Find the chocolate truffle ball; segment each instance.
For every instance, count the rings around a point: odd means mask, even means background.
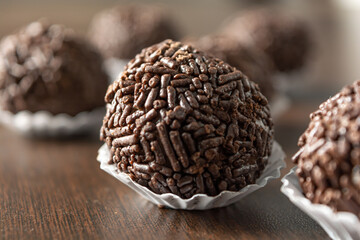
[[[309,51],[310,45],[310,37],[306,24],[300,20],[281,12],[259,9],[261,10],[252,10],[234,17],[224,28],[224,33],[237,38],[241,41],[247,42],[251,42],[266,53],[272,60],[278,71],[285,72],[299,69],[305,65]]]
[[[178,31],[168,15],[164,10],[158,7],[143,5],[130,5],[126,6],[118,6],[111,9],[105,10],[97,14],[90,25],[89,32],[89,37],[95,46],[97,46],[106,58],[115,57],[113,58],[127,59],[131,59],[144,48],[169,38],[173,39],[177,37]]]
[[[262,93],[270,100],[274,92],[273,82],[271,78],[274,71],[274,67],[272,62],[264,52],[256,48],[255,46],[238,41],[233,37],[221,35],[208,35],[192,42],[192,45],[198,49],[221,59],[240,70],[251,80],[258,84]]]
[[[105,99],[108,105],[101,132],[101,139],[106,141],[111,153],[110,162],[129,175],[133,180],[157,193],[172,193],[184,198],[189,198],[195,194],[203,193],[213,196],[225,190],[236,191],[256,181],[267,163],[273,140],[273,126],[267,100],[259,90],[256,84],[249,80],[240,71],[219,59],[207,55],[179,42],[167,40],[144,50],[130,61],[118,80],[109,87]]]
[[[293,161],[298,164],[297,173],[302,188],[306,197],[314,203],[326,204],[335,210],[342,211],[349,211],[354,213],[360,218],[360,80],[346,87],[339,93],[322,104],[318,110],[310,115],[311,121],[308,128],[299,140],[300,149],[293,158]]]
[[[80,112],[91,110],[100,106],[104,106],[103,97],[107,87],[107,76],[103,71],[101,66],[102,62],[101,56],[90,46],[84,41],[74,36],[72,32],[59,25],[52,25],[48,24],[44,21],[38,21],[30,24],[13,35],[8,36],[3,39],[0,44],[0,107],[5,110],[15,113],[24,110],[35,112],[43,110],[53,114],[64,113],[71,115],[75,115]]]

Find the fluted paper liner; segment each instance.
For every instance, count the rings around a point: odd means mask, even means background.
[[[125,67],[131,59],[125,59],[111,58],[106,60],[105,59],[103,66],[105,70],[110,77],[111,81],[109,82],[111,83],[116,80],[119,74],[119,73],[123,72]]]
[[[98,128],[101,124],[105,111],[105,107],[100,107],[90,111],[82,112],[74,116],[71,116],[67,114],[58,114],[54,115],[45,111],[39,111],[34,113],[27,111],[21,111],[15,114],[8,111],[0,110],[0,123],[24,135],[42,137],[50,137],[67,136],[86,132],[92,129]]]
[[[334,212],[331,208],[326,205],[322,204],[314,204],[304,196],[297,177],[295,173],[296,167],[294,167],[282,180],[283,184],[281,190],[290,200],[294,204],[316,221],[317,221],[332,239],[339,239],[343,240],[352,239],[360,239],[360,221],[355,214],[348,212]]]
[[[281,93],[276,93],[272,98],[269,103],[271,115],[272,117],[275,121],[281,117],[281,115],[289,109],[291,105],[291,101],[285,94]]]
[[[175,209],[198,210],[203,210],[215,208],[224,207],[236,202],[258,189],[264,187],[271,179],[280,178],[280,170],[286,166],[284,161],[285,155],[280,146],[277,142],[274,142],[271,155],[265,168],[261,175],[257,180],[255,184],[248,185],[239,191],[236,192],[232,191],[224,191],[216,196],[209,196],[205,194],[197,194],[188,199],[183,199],[176,195],[171,193],[161,194],[157,194],[145,187],[131,180],[127,174],[121,172],[117,169],[116,164],[108,164],[110,157],[110,152],[107,145],[105,144],[99,149],[97,159],[100,163],[100,168],[131,188],[145,198],[155,204]]]

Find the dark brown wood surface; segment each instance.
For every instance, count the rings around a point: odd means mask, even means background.
[[[275,180],[262,189],[250,195],[237,203],[225,208],[203,211],[185,211],[161,209],[142,198],[120,182],[101,170],[96,159],[98,149],[101,145],[96,136],[64,140],[41,140],[27,139],[1,127],[0,132],[0,238],[9,239],[130,239],[327,239],[328,237],[321,227],[289,201],[280,191],[281,179]],[[314,105],[295,104],[277,123],[276,136],[289,156],[296,151],[296,140],[305,127],[308,113],[314,109]],[[293,166],[287,157],[288,166],[283,172],[283,176]]]

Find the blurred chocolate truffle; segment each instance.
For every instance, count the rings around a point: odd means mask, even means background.
[[[103,54],[107,58],[131,59],[144,48],[169,38],[176,39],[178,35],[178,30],[165,10],[159,7],[144,5],[127,5],[123,6],[118,6],[98,13],[93,19],[89,28],[89,37],[92,42]]]
[[[30,24],[13,35],[9,35],[3,39],[0,44],[0,106],[3,110],[7,110],[15,113],[24,110],[35,112],[43,110],[53,114],[66,113],[70,115],[74,115],[80,112],[91,110],[100,106],[104,106],[103,97],[107,87],[107,76],[102,69],[102,58],[93,48],[84,41],[74,36],[73,32],[59,25],[52,25],[48,24],[44,21],[38,21]]]
[[[310,115],[311,121],[308,128],[299,140],[300,149],[293,158],[293,161],[298,164],[297,173],[302,188],[306,197],[315,203],[325,204],[338,211],[347,211],[355,213],[360,218],[360,81],[357,81],[351,85],[346,87],[339,93],[322,104],[318,110]]]
[[[243,72],[251,80],[258,84],[262,93],[270,100],[274,93],[274,88],[272,78],[274,70],[274,67],[272,62],[265,53],[258,49],[254,46],[249,44],[239,42],[235,38],[221,35],[209,35],[196,40],[190,41],[192,45],[198,49],[221,59]]]
[[[249,184],[255,183],[268,161],[273,141],[273,125],[267,100],[252,81],[248,80],[240,71],[219,59],[206,55],[190,46],[171,40],[167,40],[142,50],[134,59],[130,61],[118,80],[109,87],[105,99],[108,105],[101,132],[101,139],[107,143],[111,153],[110,162],[126,173],[136,182],[159,194],[172,193],[184,198],[188,198],[200,193],[214,196],[225,190],[237,191]]]
[[[310,42],[310,34],[307,25],[302,21],[285,13],[274,10],[256,9],[258,10],[250,10],[235,17],[224,27],[224,33],[235,37],[239,40],[245,42],[251,42],[257,47],[265,52],[272,60],[278,71],[285,72],[299,69],[305,65],[308,55],[311,43]]]

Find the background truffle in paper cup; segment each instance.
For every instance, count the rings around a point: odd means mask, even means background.
[[[8,111],[0,110],[0,124],[1,124],[22,134],[27,136],[48,137],[62,137],[74,135],[88,132],[99,129],[105,110],[102,106],[91,111],[81,112],[74,116],[71,116],[67,114],[60,114],[54,115],[45,111],[41,111],[33,113],[26,111],[21,111],[15,114]]]
[[[332,239],[360,239],[360,221],[355,214],[348,212],[335,212],[329,207],[325,205],[321,204],[314,204],[304,196],[297,177],[295,173],[296,168],[295,166],[282,180],[283,184],[281,190],[290,200],[294,204],[302,210],[319,223]]]
[[[257,179],[256,184],[251,184],[236,192],[228,191],[224,191],[216,196],[210,196],[203,194],[197,194],[188,199],[183,199],[176,195],[171,193],[163,194],[157,194],[135,182],[131,180],[128,175],[119,171],[115,164],[107,164],[110,157],[110,151],[105,143],[99,150],[97,159],[100,163],[100,168],[131,188],[143,197],[155,204],[175,209],[198,210],[203,210],[228,206],[240,200],[249,194],[263,187],[272,179],[280,177],[280,170],[286,166],[284,161],[285,155],[277,141],[273,143],[272,152],[269,158],[269,161],[259,178]]]
[[[125,67],[130,60],[129,59],[125,59],[109,58],[104,61],[103,66],[105,70],[110,77],[110,79],[109,83],[111,83],[115,81],[120,74],[122,72],[123,72]]]

